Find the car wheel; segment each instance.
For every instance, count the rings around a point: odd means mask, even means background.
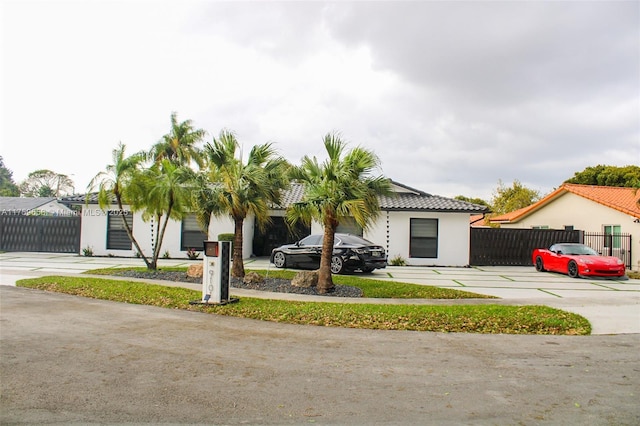
[[[339,256],[332,256],[331,261],[330,269],[333,274],[339,274],[343,271],[344,267],[343,259]]]
[[[535,267],[538,272],[544,272],[545,270],[542,258],[539,256],[537,256],[535,262]]]
[[[282,252],[277,252],[274,254],[273,261],[274,265],[278,268],[282,268],[286,267],[286,255]]]
[[[573,278],[577,278],[578,276],[578,266],[576,262],[572,260],[568,264],[568,275]]]

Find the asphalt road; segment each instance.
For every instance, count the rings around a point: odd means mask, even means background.
[[[110,302],[0,285],[0,424],[265,424],[397,425],[416,424],[453,425],[640,425],[640,335],[550,336],[481,335],[345,329],[281,324]]]

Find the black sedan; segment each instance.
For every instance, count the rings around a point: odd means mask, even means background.
[[[336,233],[335,237],[333,254],[331,260],[331,273],[338,274],[342,272],[359,270],[367,273],[379,268],[385,268],[387,264],[386,254],[384,248],[356,235]],[[281,246],[273,249],[270,260],[277,268],[294,267],[309,269],[319,269],[322,247],[323,235],[310,235],[295,243]]]

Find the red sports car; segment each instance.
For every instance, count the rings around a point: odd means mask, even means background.
[[[537,271],[541,272],[546,271],[552,271],[567,274],[573,278],[581,276],[596,276],[619,277],[625,276],[625,264],[621,259],[611,256],[602,256],[591,248],[582,244],[570,243],[560,243],[552,245],[549,249],[534,249],[532,259]]]

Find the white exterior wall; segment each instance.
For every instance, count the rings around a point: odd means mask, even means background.
[[[95,256],[110,256],[134,257],[137,252],[134,245],[131,250],[119,250],[107,249],[107,213],[96,205],[82,206],[80,249],[91,248]],[[167,250],[171,258],[187,258],[186,251],[180,251],[182,225],[180,221],[170,220],[166,228],[159,256],[161,259]],[[152,256],[152,242],[157,240],[155,233],[155,221],[144,222],[140,213],[133,213],[133,234],[147,257]],[[112,205],[106,210],[118,210],[117,205]],[[127,205],[123,208],[127,211]]]
[[[219,216],[221,217],[212,216],[210,220],[208,231],[209,241],[218,241],[218,235],[226,233],[233,234],[235,231],[235,227],[233,219],[229,216]],[[254,224],[255,220],[253,215],[249,215],[243,222],[243,260],[252,257],[253,253]]]
[[[388,245],[387,252],[389,259],[399,256],[405,260],[407,265],[420,266],[469,266],[469,248],[470,236],[469,213],[400,212],[389,212],[388,217]],[[409,257],[410,233],[410,218],[438,219],[438,258],[413,258]],[[378,225],[374,238],[381,242],[387,240],[380,238],[382,231],[382,226]],[[382,223],[386,228],[386,223]]]
[[[582,230],[586,232],[592,232],[603,233],[605,225],[619,225],[622,233],[632,233],[632,268],[640,271],[640,224],[634,222],[634,217],[571,193],[566,193],[558,198],[515,223],[500,225],[504,228],[512,228],[529,229],[534,227],[547,226],[551,229],[562,229],[566,226],[572,226],[577,230]]]
[[[30,214],[41,214],[45,212],[54,216],[69,216],[75,213],[71,209],[55,200],[53,200],[32,210],[27,213]]]

